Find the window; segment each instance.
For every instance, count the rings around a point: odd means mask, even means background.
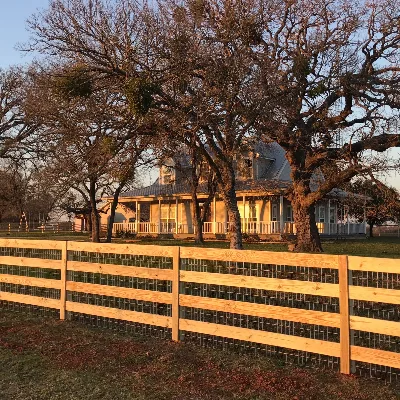
[[[257,206],[255,200],[250,200],[246,206],[246,210],[245,208],[246,214],[246,220],[249,222],[257,222],[258,219],[257,214]]]
[[[272,207],[272,211],[271,220],[273,221],[277,221],[278,219],[278,206],[277,204],[273,204]]]
[[[242,222],[243,220],[244,216],[247,222],[257,222],[258,218],[258,207],[255,201],[256,200],[249,200],[249,201],[245,203],[245,207],[243,207],[243,201],[238,204],[239,211],[241,218]]]
[[[319,214],[318,218],[319,222],[320,222],[324,223],[325,221],[325,206],[320,205],[318,209],[319,210]]]
[[[330,210],[330,223],[335,223],[335,214],[336,210],[335,207],[331,207]]]
[[[165,166],[164,165],[161,169],[161,183],[164,184],[169,184],[173,183],[174,179],[174,172],[173,167]]]
[[[288,205],[290,206],[287,206],[287,214],[286,218],[287,222],[292,222],[293,220],[293,210],[292,206]]]
[[[176,208],[175,204],[171,205],[172,204],[161,204],[161,222],[166,222],[169,220],[175,220],[175,212]]]

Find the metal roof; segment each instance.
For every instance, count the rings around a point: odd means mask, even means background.
[[[126,192],[120,195],[121,198],[150,197],[167,197],[181,194],[182,195],[191,193],[191,189],[190,184],[186,183],[178,184],[167,184],[163,185],[159,184],[157,179],[155,183],[147,187],[137,189]],[[263,180],[256,180],[236,181],[236,192],[242,192],[244,191],[249,192],[253,191],[256,192],[269,192],[273,191],[280,192],[285,189],[290,185],[290,181],[282,181],[261,179]],[[201,183],[198,188],[198,194],[207,194],[208,190],[207,183]]]

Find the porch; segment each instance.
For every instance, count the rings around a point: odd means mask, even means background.
[[[189,196],[179,196],[181,197],[131,199],[134,211],[130,213],[136,217],[122,222],[114,222],[113,233],[126,232],[142,235],[195,235],[195,227],[192,216],[192,204]],[[296,225],[293,218],[293,210],[290,202],[281,195],[262,196],[255,194],[238,194],[238,207],[241,218],[242,232],[246,234],[266,236],[275,235],[296,235]],[[326,199],[316,204],[315,213],[318,230],[321,235],[333,236],[366,235],[366,223],[353,220],[349,209],[341,205],[334,199]],[[203,234],[207,236],[226,235],[230,232],[230,224],[227,211],[221,198],[214,198],[207,214],[207,218],[203,225]],[[201,208],[204,201],[200,197],[199,202]]]

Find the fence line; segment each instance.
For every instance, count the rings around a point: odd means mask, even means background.
[[[400,365],[399,341],[388,340],[378,348],[369,348],[362,340],[355,343],[354,331],[400,337],[400,284],[400,266],[398,260],[332,255],[285,253],[196,248],[31,240],[0,239],[0,301],[19,303],[59,309],[60,319],[65,319],[69,312],[154,326],[170,330],[172,339],[178,341],[186,334],[203,335],[260,344],[327,356],[340,359],[340,372],[347,374],[352,373],[352,362],[360,362],[398,369]],[[354,315],[354,301],[378,304],[390,304],[388,313],[377,318],[369,308],[364,315]],[[269,320],[290,322],[289,333],[268,330]],[[305,326],[320,326],[340,331],[338,337],[314,328],[312,337],[304,337]],[[307,309],[293,302],[298,298],[304,303],[314,298],[320,309]],[[56,290],[56,298],[50,298],[45,290]],[[25,293],[33,288],[40,291],[38,295]],[[271,298],[279,300],[278,304],[268,303]],[[364,286],[353,284],[358,279]],[[333,303],[325,302],[326,298],[333,299]],[[338,302],[338,309],[334,307],[335,298]]]

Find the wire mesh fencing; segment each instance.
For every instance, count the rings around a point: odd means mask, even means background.
[[[255,252],[242,253],[211,249],[186,249],[179,253],[179,248],[152,246],[101,245],[73,242],[56,248],[40,248],[39,242],[31,248],[25,243],[24,247],[0,246],[0,307],[18,311],[31,310],[57,318],[63,308],[66,312],[66,318],[93,326],[166,339],[177,338],[181,341],[242,353],[271,357],[281,361],[306,366],[314,366],[343,371],[343,359],[351,357],[352,346],[368,350],[377,350],[370,359],[358,356],[359,361],[351,361],[351,372],[358,375],[378,378],[399,383],[400,348],[400,312],[400,273],[390,271],[390,267],[373,265],[374,261],[354,257],[350,264],[346,255],[345,276],[337,255],[302,255]],[[356,287],[362,289],[377,288],[376,295],[370,300],[360,300],[355,294],[343,303],[343,292]],[[32,297],[31,304],[2,300],[1,294]],[[46,299],[57,300],[56,307],[37,306],[45,303]],[[363,319],[373,320],[376,328],[363,327]],[[343,339],[348,334],[347,356]],[[56,282],[56,288],[46,282]],[[391,265],[397,266],[393,261],[385,261]],[[349,325],[342,325],[347,317]],[[369,264],[372,271],[364,270]],[[39,260],[46,260],[42,267]],[[387,300],[394,299],[390,305]]]

